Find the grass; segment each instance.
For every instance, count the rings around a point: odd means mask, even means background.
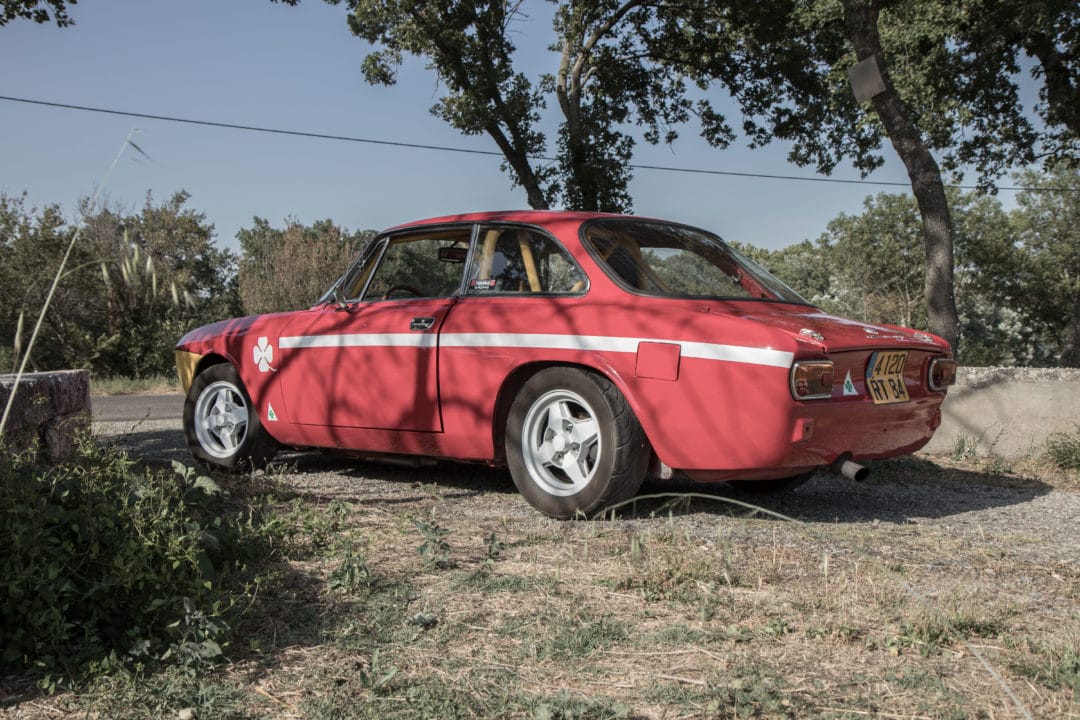
[[[91,394],[99,396],[180,393],[179,379],[174,374],[145,378],[131,378],[111,376],[93,376],[91,380]]]
[[[682,718],[1014,717],[1017,709],[972,653],[984,655],[1036,718],[1080,715],[1078,661],[1080,570],[1074,563],[1032,563],[1019,554],[996,550],[941,529],[890,523],[795,524],[710,510],[572,523],[551,522],[523,509],[512,492],[465,492],[443,484],[382,502],[376,486],[302,491],[271,477],[221,479],[238,503],[272,498],[284,562],[272,586],[242,619],[231,661],[194,677],[176,671],[102,677],[77,692],[42,695],[9,677],[0,691],[11,712],[42,716],[173,717],[184,707],[214,718],[505,718],[535,719]],[[952,468],[935,466],[939,482],[951,482]],[[905,469],[927,472],[929,461],[914,459]],[[689,532],[692,521],[711,524],[707,532]],[[887,471],[903,474],[902,461]]]

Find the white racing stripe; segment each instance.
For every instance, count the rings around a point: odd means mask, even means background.
[[[498,347],[607,352],[636,353],[640,342],[679,344],[683,357],[785,368],[790,367],[794,356],[791,352],[755,347],[649,338],[525,333],[448,333],[440,336],[430,333],[401,333],[397,334],[353,334],[306,336],[288,336],[279,338],[279,347],[283,349],[342,347],[404,347],[433,348],[437,345],[446,348]]]
[[[437,346],[438,335],[426,333],[412,333],[380,334],[370,333],[368,334],[333,334],[309,336],[286,336],[279,338],[279,348],[286,349],[322,348],[333,347],[380,347],[384,346],[433,348]]]

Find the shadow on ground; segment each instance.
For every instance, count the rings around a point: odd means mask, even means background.
[[[686,480],[647,480],[639,494],[696,493],[716,497],[716,501],[698,498],[674,505],[668,500],[643,500],[619,513],[624,517],[691,513],[740,514],[747,512],[743,507],[721,501],[727,497],[808,522],[851,523],[874,521],[904,523],[919,519],[934,519],[998,507],[1024,504],[1050,492],[1051,486],[1033,479],[947,467],[922,458],[911,457],[873,463],[870,479],[860,484],[821,471],[799,489],[776,495],[746,493],[725,483],[701,484]],[[507,471],[482,465],[443,462],[415,467],[314,451],[286,451],[275,460],[274,479],[301,494],[319,500],[341,500],[361,504],[401,505],[422,500],[436,492],[443,501],[485,494],[505,495],[508,502],[522,503]],[[191,463],[180,429],[135,428],[105,438],[152,464],[167,464],[173,460]]]

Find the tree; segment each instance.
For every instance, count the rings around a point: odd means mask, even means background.
[[[1075,286],[1061,271],[1078,245],[1069,215],[1060,204],[1072,196],[1032,192],[1029,199],[1047,203],[1036,213],[1022,207],[1007,214],[994,196],[950,190],[948,199],[955,219],[957,307],[960,320],[959,349],[968,365],[1044,366],[1056,364],[1061,351]],[[813,243],[808,241],[775,251],[758,250],[756,259],[809,301],[829,312],[870,322],[919,326],[926,318],[926,305],[920,289],[923,270],[921,222],[917,205],[911,195],[882,194],[866,198],[861,215],[840,215],[829,223],[827,231]],[[1038,187],[1068,187],[1059,177],[1033,175],[1022,180]],[[1041,228],[1029,241],[1023,240],[1033,226]]]
[[[1065,367],[1080,367],[1080,171],[1059,164],[1044,176],[1028,170],[1019,176],[1020,182],[1031,188],[1017,195],[1018,208],[1014,213],[1016,231],[1022,256],[1019,272],[1019,285],[1026,296],[1025,303],[1031,309],[1035,321],[1047,328],[1057,340],[1060,349],[1059,364]]]
[[[181,191],[157,206],[149,196],[140,214],[125,214],[108,208],[92,209],[83,204],[86,225],[60,282],[28,364],[37,371],[79,366],[110,374],[138,377],[172,372],[174,342],[192,327],[236,313],[233,255],[213,246],[213,228],[201,214],[184,207],[189,196]],[[18,341],[20,315],[27,329],[32,326],[75,228],[66,221],[57,205],[39,211],[26,208],[24,199],[0,196],[0,327],[3,365],[11,367],[24,348]]]
[[[350,232],[328,220],[318,221],[308,228],[294,219],[287,220],[285,229],[275,229],[265,219],[255,217],[253,227],[240,230],[237,235],[242,251],[238,274],[239,294],[244,310],[248,314],[293,310],[313,304],[346,269],[362,248],[376,233],[371,230]]]
[[[556,5],[552,48],[559,56],[556,70],[531,79],[515,67],[516,48],[511,39],[517,24],[527,19],[521,4],[496,0],[347,0],[349,25],[354,34],[377,47],[364,58],[363,73],[369,84],[393,85],[397,68],[407,55],[425,59],[446,91],[430,112],[467,135],[487,134],[501,151],[515,184],[524,188],[530,207],[541,209],[558,204],[579,210],[628,211],[632,204],[627,188],[631,175],[628,165],[636,140],[630,131],[634,124],[642,126],[645,141],[674,140],[676,126],[688,121],[695,110],[700,115],[704,131],[722,145],[731,134],[721,120],[686,98],[685,80],[678,69],[654,62],[634,28],[650,25],[656,8],[643,0],[570,0]],[[550,161],[547,137],[538,127],[549,98],[554,98],[562,116],[555,144],[554,164]],[[280,0],[294,6],[300,0]]]
[[[887,136],[906,168],[921,212],[926,259],[926,293],[930,329],[956,344],[959,329],[952,286],[953,227],[936,152],[944,159],[944,170],[955,173],[962,164],[976,164],[986,185],[1011,166],[1031,160],[1039,151],[1049,152],[1050,136],[1033,128],[1019,99],[1016,78],[1020,56],[1040,37],[1054,48],[1037,76],[1045,78],[1044,96],[1055,110],[1043,113],[1048,122],[1067,122],[1077,84],[1076,5],[1040,0],[1035,11],[1019,12],[1022,2],[993,0],[947,3],[936,0],[768,0],[756,3],[717,3],[706,0],[689,0],[681,4],[663,5],[657,30],[649,29],[651,52],[687,70],[703,88],[716,84],[729,88],[745,114],[744,130],[754,145],[781,139],[792,143],[790,159],[799,164],[814,164],[826,174],[847,157],[864,173],[882,163],[878,150]],[[1013,39],[983,47],[980,43],[997,30],[992,21],[974,22],[971,17],[988,8],[1018,27]],[[848,83],[848,71],[858,62],[878,83],[857,103]]]
[[[74,24],[74,20],[67,14],[67,5],[76,5],[78,0],[0,0],[0,27],[18,19],[31,20],[39,24],[46,23],[52,20],[60,27],[66,27]]]
[[[964,71],[973,78],[969,87],[979,87],[990,82],[1006,91],[1001,95],[1002,105],[1019,106],[1016,83],[1021,71],[1018,59],[1022,53],[1030,59],[1030,74],[1039,84],[1039,103],[1033,108],[1043,127],[1036,129],[1024,115],[1017,126],[1026,137],[1037,137],[1036,151],[1030,159],[1041,156],[1050,170],[1064,163],[1075,167],[1080,153],[1080,5],[1071,0],[965,0],[963,22],[957,40],[957,52],[964,60]],[[991,122],[998,115],[992,106],[981,108],[979,115]],[[984,76],[991,80],[977,80]]]
[[[923,292],[924,263],[919,213],[910,196],[883,193],[865,200],[863,214],[857,216],[841,215],[829,223],[827,231],[819,241],[819,246],[828,248],[833,267],[829,292],[823,304],[826,310],[877,323],[888,323],[912,327],[923,326],[926,322],[926,304]]]
[[[39,210],[26,207],[24,196],[12,198],[0,193],[0,330],[2,337],[2,372],[14,372],[60,261],[71,239],[73,229],[68,226],[59,206],[51,205]],[[87,301],[93,294],[93,278],[86,269],[94,265],[84,247],[76,245],[69,263],[70,268],[81,268],[83,272],[70,272],[57,289],[52,308],[45,319],[29,365],[35,370],[77,366],[85,366],[96,340],[93,330],[99,310]]]
[[[158,205],[148,193],[140,213],[124,215],[104,207],[94,214],[84,205],[83,212],[87,218],[83,238],[87,250],[101,259],[97,269],[104,284],[104,325],[95,366],[120,375],[138,377],[169,373],[173,365],[172,349],[176,341],[192,327],[240,313],[235,281],[236,257],[229,251],[216,248],[213,227],[203,214],[185,206],[191,196],[180,190]]]

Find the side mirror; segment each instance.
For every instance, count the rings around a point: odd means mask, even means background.
[[[332,291],[332,296],[338,310],[342,310],[347,309],[348,306],[342,293],[339,286],[335,285]]]

